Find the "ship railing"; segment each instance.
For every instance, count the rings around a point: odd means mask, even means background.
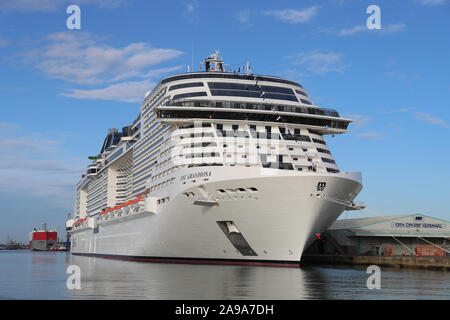
[[[106,221],[114,218],[117,217],[117,218],[138,212],[140,211],[140,210],[143,206],[144,197],[138,197],[137,199],[131,200],[118,206],[103,211],[99,214],[98,219],[100,221]]]
[[[308,107],[296,105],[281,105],[277,104],[246,102],[206,100],[173,99],[166,102],[163,106],[173,106],[196,107],[219,108],[238,109],[271,111],[278,112],[289,112],[334,117],[340,118],[339,114],[336,110],[314,106]]]

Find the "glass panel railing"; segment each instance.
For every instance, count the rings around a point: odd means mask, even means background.
[[[258,110],[278,112],[287,112],[307,114],[335,117],[339,118],[339,114],[336,110],[323,108],[317,108],[301,106],[283,105],[250,103],[246,102],[221,101],[207,100],[193,100],[177,99],[173,99],[166,102],[163,106],[175,106],[194,107],[217,108],[242,109],[253,110]]]

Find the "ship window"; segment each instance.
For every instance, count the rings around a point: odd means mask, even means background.
[[[293,93],[292,89],[284,87],[270,86],[265,85],[259,86],[260,85],[249,84],[222,82],[208,82],[210,89],[220,89],[239,90],[246,91],[267,92],[271,92],[292,95]]]
[[[312,141],[317,143],[326,145],[326,142],[322,140],[313,138]]]
[[[327,158],[321,157],[323,158],[321,158],[323,162],[332,163],[334,164],[335,162],[335,160]]]
[[[223,130],[223,124],[217,124],[216,127],[218,130]]]
[[[339,113],[335,110],[318,108],[306,107],[291,106],[281,105],[275,105],[264,103],[258,104],[249,102],[247,103],[237,103],[230,101],[220,101],[223,106],[227,108],[252,109],[258,110],[277,111],[283,112],[304,113],[311,114],[324,115],[334,117],[339,117]],[[191,100],[185,101],[173,100],[165,105],[172,106],[185,106],[190,107],[199,105],[203,107],[216,107],[217,101],[196,100],[196,101]]]
[[[192,93],[179,94],[174,96],[173,99],[180,99],[192,97],[205,96],[207,96],[206,92],[190,92]]]
[[[306,93],[299,90],[295,90],[297,93],[306,97],[308,97],[308,95]]]
[[[168,90],[169,91],[177,89],[193,87],[198,87],[203,86],[203,83],[201,82],[192,82],[190,83],[185,83],[171,86]]]
[[[288,84],[296,86],[303,88],[301,85],[293,81],[288,80],[279,78],[275,78],[264,76],[258,76],[242,74],[229,74],[215,73],[211,74],[204,73],[200,74],[189,74],[174,76],[162,80],[161,83],[162,84],[174,81],[182,80],[187,79],[197,79],[201,78],[218,79],[222,78],[223,79],[229,79],[250,80],[254,81],[256,80],[261,81],[265,81],[279,83]]]
[[[322,153],[331,154],[329,150],[321,148],[317,148],[317,151]]]
[[[214,96],[234,96],[238,97],[261,98],[274,99],[292,101],[298,102],[298,101],[295,95],[275,93],[270,93],[258,91],[233,90],[211,89],[211,94]]]
[[[308,113],[310,114],[325,115],[326,115],[324,110],[315,108],[308,108]]]
[[[289,123],[327,127],[342,129],[346,129],[348,126],[348,122],[344,121],[325,119],[313,118],[309,118],[298,116],[284,116],[284,122]],[[263,114],[224,112],[216,111],[213,116],[218,119],[237,120],[258,121],[275,122],[277,118],[277,114]],[[204,119],[209,117],[211,115],[210,111],[192,110],[161,110],[157,118],[200,118]],[[310,137],[305,136],[307,140],[302,141],[310,141]],[[325,142],[317,142],[320,143],[325,144]],[[302,139],[302,136],[297,139]],[[296,140],[291,138],[290,140]]]
[[[311,105],[313,104],[309,101],[304,99],[300,99],[302,103],[310,105]]]

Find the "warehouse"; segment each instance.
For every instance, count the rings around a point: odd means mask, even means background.
[[[335,221],[325,233],[309,248],[308,253],[315,253],[357,255],[380,255],[384,256],[415,255],[420,257],[427,256],[449,256],[450,248],[450,233],[449,222],[421,214],[412,214],[410,215],[400,215],[368,218],[352,219],[344,219]]]

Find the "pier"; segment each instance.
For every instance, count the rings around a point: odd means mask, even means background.
[[[403,256],[367,256],[345,255],[310,254],[302,256],[301,265],[313,264],[344,265],[361,265],[365,266],[370,265],[377,265],[380,267],[405,268],[409,268],[431,270],[435,270],[450,271],[450,257],[425,257]]]

